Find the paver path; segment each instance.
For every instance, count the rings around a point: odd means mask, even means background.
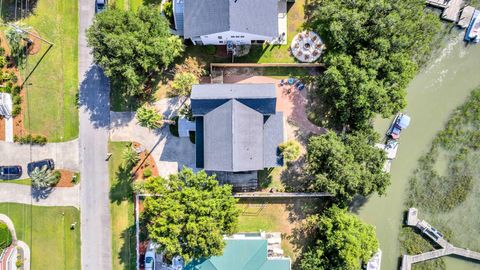
[[[17,240],[16,232],[12,220],[7,216],[3,214],[0,214],[0,221],[6,224],[12,235],[12,240],[15,245],[23,250],[23,259],[24,257],[23,265],[23,269],[28,270],[30,269],[30,263],[31,257],[30,259],[31,254],[29,246],[24,242],[19,240]]]
[[[80,205],[81,211],[81,264],[83,270],[112,270],[111,226],[110,219],[110,207],[109,192],[110,188],[108,166],[106,159],[108,144],[109,107],[109,84],[101,69],[93,64],[93,58],[87,45],[86,36],[86,29],[92,24],[95,12],[95,1],[89,0],[79,0],[79,24],[78,39],[79,43],[78,54],[78,72],[80,85],[79,96],[80,107],[79,112],[80,127],[79,128],[81,188],[80,193],[81,201]]]
[[[152,155],[159,169],[159,174],[163,176],[173,173],[185,166],[195,169],[195,145],[190,142],[189,138],[181,138],[175,137],[170,133],[168,125],[164,125],[161,129],[151,130],[147,128],[141,127],[135,117],[135,112],[111,112],[110,115],[111,122],[110,127],[110,139],[113,141],[134,141],[143,145]],[[173,115],[179,107],[180,103],[176,97],[171,99],[163,99],[155,104],[158,111],[164,115],[164,119],[167,119]]]
[[[27,164],[32,161],[40,160],[48,158],[52,158],[55,163],[55,168],[62,169],[66,169],[75,171],[79,171],[79,152],[78,140],[59,143],[47,143],[46,145],[42,146],[21,145],[19,144],[0,141],[0,165],[21,165],[23,169],[23,174],[22,178],[27,178]]]
[[[4,183],[0,183],[0,203],[4,203],[6,202],[13,203],[30,204],[40,206],[71,206],[80,209],[80,189],[79,185],[72,187],[62,187],[54,188],[47,192],[32,191],[31,186],[16,184]]]

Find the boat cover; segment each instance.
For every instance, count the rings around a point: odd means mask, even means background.
[[[398,126],[402,129],[404,129],[408,127],[410,123],[411,118],[407,115],[403,114],[400,118],[397,124],[398,124]]]

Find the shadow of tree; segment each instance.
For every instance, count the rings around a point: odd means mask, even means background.
[[[135,224],[134,224],[124,230],[121,235],[121,239],[123,239],[123,245],[120,251],[117,255],[120,261],[124,266],[123,270],[136,270],[136,237],[135,235],[136,231]]]
[[[305,173],[306,163],[306,157],[307,156],[303,155],[296,161],[289,163],[286,169],[282,171],[281,176],[281,181],[287,192],[303,192],[308,190],[309,184],[312,180],[312,177]]]
[[[33,199],[34,199],[37,201],[41,200],[42,199],[47,199],[54,189],[55,188],[50,187],[46,188],[36,188],[32,186],[31,190]]]
[[[123,166],[119,166],[116,173],[115,177],[116,179],[115,184],[111,187],[110,192],[110,202],[119,204],[126,200],[132,201],[133,199],[132,177],[131,168],[124,168]]]

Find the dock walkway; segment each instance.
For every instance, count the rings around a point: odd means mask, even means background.
[[[444,236],[424,220],[419,221],[418,216],[418,210],[414,208],[410,208],[408,212],[407,223],[408,226],[414,226],[421,230],[421,231],[443,248],[416,255],[403,255],[402,261],[401,270],[411,270],[413,264],[446,256],[451,255],[455,255],[473,260],[480,261],[480,253],[466,249],[456,247],[451,244],[442,237]]]
[[[457,22],[461,10],[464,5],[464,0],[426,0],[427,4],[435,7],[443,9],[443,11],[441,17],[443,19],[454,22]]]

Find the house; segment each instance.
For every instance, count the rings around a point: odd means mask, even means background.
[[[281,248],[281,237],[280,233],[247,233],[245,234],[238,234],[225,238],[226,246],[221,256],[216,256],[206,259],[194,260],[185,266],[183,270],[249,270],[253,269],[258,270],[291,270],[291,259],[283,256],[283,251]]]
[[[191,107],[196,125],[196,167],[204,169],[210,174],[216,174],[217,178],[221,184],[231,184],[235,191],[255,190],[258,186],[258,171],[268,168],[282,166],[283,160],[279,151],[279,145],[285,141],[283,112],[276,112],[276,90],[274,84],[202,84],[192,86]]]
[[[196,45],[226,45],[228,44],[237,45],[268,42],[276,44],[286,44],[287,22],[287,0],[173,0],[174,19],[175,23],[176,33],[183,35],[185,39],[189,39]]]

